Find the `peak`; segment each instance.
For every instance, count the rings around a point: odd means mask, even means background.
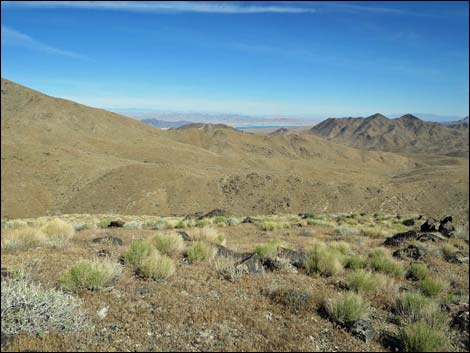
[[[390,120],[387,117],[379,113],[376,113],[368,117],[367,118],[367,119],[372,120],[378,120],[378,119],[382,120],[386,119],[384,120]]]
[[[185,125],[176,128],[177,130],[192,129],[208,130],[221,129],[226,129],[235,130],[234,128],[228,125],[224,124],[220,124],[200,123],[193,123]]]
[[[404,120],[414,120],[418,121],[422,120],[417,117],[411,114],[406,114],[397,119]]]

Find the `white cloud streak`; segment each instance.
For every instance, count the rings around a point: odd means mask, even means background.
[[[278,13],[313,13],[317,11],[314,8],[301,6],[283,5],[262,5],[250,4],[246,2],[200,2],[196,1],[192,2],[184,1],[157,1],[153,2],[137,1],[5,1],[1,3],[7,7],[22,8],[65,8],[82,9],[105,10],[147,12],[188,12],[209,13],[232,14]]]
[[[52,54],[70,57],[77,58],[85,58],[84,56],[75,52],[65,50],[50,46],[29,36],[29,35],[22,33],[6,26],[2,25],[1,28],[1,38],[2,44],[7,44],[20,46]]]

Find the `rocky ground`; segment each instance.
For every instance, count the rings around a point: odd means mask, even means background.
[[[411,269],[414,264],[424,264],[431,278],[441,285],[437,291],[428,295],[446,318],[439,331],[445,332],[446,339],[441,348],[452,351],[469,351],[468,327],[469,259],[468,230],[454,228],[451,217],[434,220],[420,215],[350,214],[320,215],[309,214],[251,217],[229,217],[220,209],[209,214],[165,219],[153,217],[71,215],[61,217],[75,227],[75,233],[67,245],[59,249],[40,245],[22,249],[8,248],[3,241],[13,228],[39,227],[50,218],[2,221],[2,351],[307,351],[393,351],[405,349],[399,332],[411,322],[397,311],[396,299],[405,293],[425,292],[423,281],[413,277]],[[11,281],[19,269],[44,288],[62,291],[60,279],[63,273],[80,260],[104,257],[122,265],[122,273],[111,285],[101,290],[81,290],[71,294],[79,299],[86,323],[81,330],[67,334],[49,332],[39,335],[20,333],[14,336],[3,334],[4,281]],[[175,232],[184,239],[185,249],[191,246],[194,231],[208,228],[215,229],[225,240],[213,245],[218,254],[208,261],[189,261],[186,249],[172,257],[176,264],[176,272],[163,282],[140,277],[122,258],[136,239],[147,239],[159,232]],[[358,320],[343,322],[329,312],[325,303],[345,293],[354,291],[351,275],[356,267],[351,259],[356,259],[367,272],[380,273],[385,280],[377,290],[359,293],[368,303],[364,317]],[[341,267],[333,273],[310,271],[309,262],[312,246],[321,243],[337,252]],[[374,253],[381,249],[383,258],[390,258],[400,271],[388,272],[374,263]],[[274,252],[266,256],[262,249],[267,244],[276,244]]]

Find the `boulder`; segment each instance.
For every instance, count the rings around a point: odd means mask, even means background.
[[[368,342],[375,338],[377,334],[376,330],[374,329],[370,321],[361,319],[356,321],[350,325],[349,329],[352,335],[356,336],[357,337],[363,341],[367,343]]]
[[[221,209],[215,209],[213,210],[212,210],[206,214],[199,217],[198,216],[198,220],[200,220],[206,218],[221,216],[228,216],[227,212],[225,210]]]
[[[104,237],[99,237],[92,240],[93,243],[111,243],[112,245],[119,246],[123,245],[123,241],[120,238],[112,236],[102,236]]]
[[[457,252],[455,253],[450,255],[446,257],[446,259],[449,263],[460,264],[469,264],[469,257],[464,256],[461,252]]]
[[[125,222],[121,221],[111,221],[108,226],[108,228],[115,227],[123,228],[122,227],[124,226]]]
[[[418,233],[418,235],[415,239],[421,242],[427,242],[431,241],[432,242],[445,241],[448,239],[444,237],[438,232],[430,232],[426,233]]]
[[[250,254],[240,253],[236,252],[225,247],[221,245],[217,245],[216,243],[215,247],[217,248],[217,256],[227,257],[237,259],[244,259],[248,257],[246,256],[250,256]]]
[[[293,273],[297,273],[297,272],[296,268],[292,265],[288,259],[275,256],[277,257],[267,258],[262,261],[262,265],[263,265],[265,269],[272,271],[279,271]]]
[[[254,224],[256,223],[256,220],[253,218],[248,216],[248,217],[245,218],[242,222],[242,223],[247,224],[247,223]]]
[[[260,274],[264,273],[264,268],[258,255],[257,254],[253,254],[240,261],[236,266],[236,268],[240,270],[246,270],[247,273],[252,274]]]
[[[281,247],[281,248],[278,249],[278,257],[287,259],[290,263],[293,266],[297,268],[301,268],[305,267],[306,256],[305,253],[296,251]]]
[[[452,321],[452,326],[456,327],[465,332],[468,332],[469,328],[469,310],[462,310],[457,313],[457,314]]]
[[[440,224],[438,230],[440,233],[447,237],[451,237],[453,234],[455,230],[455,228],[453,224],[452,223],[452,216],[446,216],[441,219]]]
[[[201,217],[205,214],[201,211],[197,211],[199,212],[196,212],[192,214],[186,215],[183,220],[190,220],[199,219],[199,217]]]
[[[397,257],[401,259],[408,258],[415,259],[413,260],[418,260],[425,256],[426,252],[426,249],[422,247],[414,245],[415,244],[411,244],[395,251],[393,254],[394,257]]]
[[[441,223],[437,221],[432,218],[428,218],[421,226],[420,229],[421,232],[434,232],[438,231],[440,224]]]
[[[410,231],[401,233],[398,233],[389,238],[388,238],[384,241],[383,245],[388,246],[398,246],[402,243],[408,240],[416,239],[418,235],[417,231],[411,230]]]
[[[412,219],[407,219],[402,221],[402,224],[406,226],[414,226],[415,224],[415,220],[411,218]]]

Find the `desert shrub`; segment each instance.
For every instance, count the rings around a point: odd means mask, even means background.
[[[319,273],[323,275],[330,276],[340,273],[343,269],[338,253],[334,250],[327,248],[324,244],[316,243],[312,248],[307,251],[305,264],[307,273],[311,274],[314,273]]]
[[[407,292],[399,295],[395,304],[395,312],[402,317],[405,321],[410,322],[424,321],[433,326],[434,327],[444,327],[447,320],[447,315],[441,311],[438,303],[429,298],[424,296],[420,293],[416,292]]]
[[[123,227],[126,229],[142,229],[142,223],[137,221],[129,221],[131,222],[126,222]]]
[[[416,280],[422,280],[427,277],[428,277],[429,273],[429,271],[426,265],[422,263],[413,263],[410,267],[408,271],[408,276]]]
[[[215,256],[217,251],[211,244],[204,241],[196,241],[187,251],[187,255],[188,259],[192,262],[201,261],[211,260]]]
[[[213,223],[215,224],[219,224],[224,223],[224,225],[227,221],[227,218],[224,216],[217,216],[213,219]]]
[[[311,225],[315,225],[322,226],[332,227],[332,225],[329,221],[321,219],[314,219],[310,218],[308,219],[307,220],[307,224]]]
[[[272,231],[278,228],[275,222],[265,221],[263,221],[258,224],[258,225],[261,230],[266,231]]]
[[[227,225],[231,226],[235,226],[241,224],[242,220],[242,219],[235,217],[231,217],[229,218],[228,218],[226,222],[227,224]]]
[[[262,260],[270,258],[273,258],[277,256],[278,250],[282,245],[282,242],[278,240],[274,239],[266,243],[261,245],[256,246],[255,251],[256,253]]]
[[[173,275],[176,269],[174,261],[170,258],[164,255],[162,255],[157,251],[153,251],[147,256],[143,260],[137,268],[138,273],[145,277],[150,278],[157,281],[163,281]]]
[[[286,307],[295,312],[303,311],[308,310],[312,307],[312,297],[308,292],[302,291],[296,289],[288,288],[277,288],[279,289],[272,290],[267,293],[269,297],[273,303],[280,304]]]
[[[423,321],[409,324],[400,330],[399,337],[403,350],[409,352],[433,352],[446,351],[446,346],[448,346],[448,342],[444,332],[440,328],[436,328]]]
[[[130,264],[135,267],[139,266],[144,259],[151,253],[153,247],[148,241],[142,240],[134,240],[130,245],[128,251],[124,254],[124,258],[125,262]]]
[[[60,281],[64,289],[74,291],[82,289],[97,290],[102,289],[110,285],[114,279],[116,279],[121,273],[122,269],[119,264],[108,259],[95,259],[90,261],[86,260],[80,262],[74,265],[67,271],[63,274]]]
[[[185,222],[186,221],[181,220],[179,221],[175,224],[174,228],[179,229],[185,228],[187,226]]]
[[[336,235],[345,236],[349,236],[358,235],[360,234],[360,230],[357,228],[350,227],[346,226],[339,226],[335,228],[335,231]]]
[[[112,219],[105,219],[98,221],[97,226],[99,228],[105,228],[109,227],[111,220]]]
[[[198,220],[196,222],[196,227],[203,228],[208,225],[212,223],[211,222],[210,219],[206,218],[202,218],[204,219]]]
[[[370,262],[370,266],[376,271],[377,271],[392,275],[396,277],[404,277],[405,271],[403,265],[399,262],[391,257],[385,250],[381,249],[375,249],[371,254]]]
[[[180,253],[184,248],[184,242],[180,235],[173,233],[160,233],[153,237],[150,241],[160,253],[170,256]]]
[[[453,255],[458,252],[458,250],[454,245],[450,244],[444,244],[441,248],[441,250],[444,256],[447,258]]]
[[[341,323],[345,323],[352,322],[362,319],[367,319],[369,312],[369,304],[359,295],[353,292],[347,292],[339,294],[335,299],[327,300],[324,306],[328,314],[335,320]]]
[[[192,229],[190,232],[190,240],[195,241],[205,241],[211,243],[220,245],[224,245],[225,243],[225,236],[216,229],[214,228],[198,228],[196,229]]]
[[[1,237],[1,249],[11,251],[24,250],[36,247],[46,242],[46,235],[40,230],[35,228],[27,227],[12,229],[3,231]]]
[[[347,257],[344,262],[346,268],[355,269],[353,270],[360,269],[366,267],[367,263],[366,259],[364,257],[357,255],[352,255],[348,257]]]
[[[329,247],[337,251],[342,255],[347,255],[351,252],[351,248],[349,243],[342,241],[333,241],[328,244]]]
[[[352,218],[347,218],[345,221],[346,224],[351,225],[358,225],[359,223],[356,219]]]
[[[235,259],[224,258],[219,257],[215,262],[215,268],[217,273],[223,278],[229,281],[234,282],[238,281],[243,275],[248,273],[246,267],[242,266],[237,266]]]
[[[60,247],[66,244],[74,235],[75,231],[73,226],[67,222],[60,219],[53,219],[45,224],[41,229],[47,237],[48,241],[51,245]]]
[[[32,282],[24,276],[20,276],[14,279],[2,279],[1,286],[1,324],[2,340],[4,335],[8,337],[23,334],[35,336],[50,333],[57,333],[68,334],[77,332],[87,327],[86,319],[81,309],[81,300],[58,290],[52,289],[45,289],[40,285]]]
[[[436,277],[426,277],[420,281],[419,287],[423,294],[429,297],[434,297],[438,295],[444,290],[446,286],[445,282]]]
[[[148,228],[160,230],[169,229],[170,227],[168,223],[164,220],[162,219],[159,219],[155,220],[145,220],[142,226],[144,228]]]
[[[369,293],[377,291],[381,285],[380,281],[377,276],[377,275],[371,272],[362,270],[358,270],[349,274],[348,277],[349,287],[357,292]]]
[[[360,233],[363,237],[364,236],[371,238],[383,238],[387,236],[387,232],[386,232],[381,229],[380,229],[373,227],[363,227],[365,228],[361,228]]]
[[[312,212],[308,213],[304,213],[304,218],[307,219],[315,219],[316,217],[315,213],[311,213]]]
[[[26,221],[18,220],[5,220],[5,219],[1,221],[1,228],[2,230],[7,229],[16,229],[24,227],[27,227],[28,225]]]

